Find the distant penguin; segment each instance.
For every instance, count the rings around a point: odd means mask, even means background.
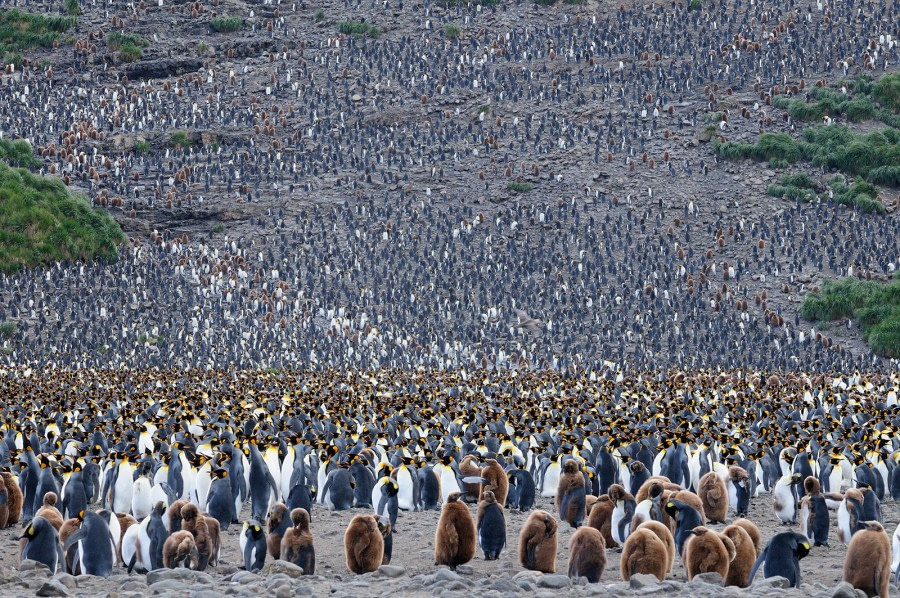
[[[326,505],[331,511],[339,511],[348,510],[353,507],[355,498],[352,479],[349,470],[345,468],[335,468],[330,471],[327,476],[322,491],[322,503]]]
[[[167,538],[163,547],[163,567],[172,569],[182,567],[192,569],[196,569],[199,563],[200,556],[192,532],[180,530],[174,532]]]
[[[284,533],[291,525],[291,521],[289,515],[290,511],[284,503],[276,503],[270,510],[266,521],[267,531],[267,547],[269,555],[274,559],[279,559],[282,552],[281,545]]]
[[[819,489],[819,482],[814,476],[808,476],[804,482],[806,494],[800,501],[799,514],[800,532],[814,541],[814,546],[828,546],[828,539],[830,524],[830,515],[824,498]]]
[[[656,534],[652,531],[643,527],[638,527],[625,541],[620,559],[620,570],[622,578],[626,582],[630,580],[633,575],[640,574],[654,575],[659,581],[664,581],[667,574],[668,553],[666,547]]]
[[[802,475],[798,473],[785,475],[780,478],[776,484],[772,492],[773,509],[777,518],[785,525],[796,523],[797,517],[797,505],[793,487],[802,481]]]
[[[54,473],[53,466],[49,458],[45,455],[41,455],[39,459],[39,468],[36,473],[38,477],[34,497],[34,512],[36,513],[42,506],[44,502],[44,498],[46,494],[52,492],[58,497],[60,493],[58,483]]]
[[[658,521],[652,520],[641,524],[637,529],[644,529],[649,530],[656,534],[659,539],[665,545],[668,557],[667,562],[667,572],[671,573],[673,569],[677,550],[672,533],[668,526]]]
[[[310,524],[309,515],[305,509],[298,508],[291,511],[290,516],[291,525],[285,532],[281,542],[281,550],[280,559],[302,567],[304,575],[314,575],[316,561],[313,536],[309,528]]]
[[[574,528],[580,527],[584,519],[586,496],[584,476],[580,470],[577,461],[570,459],[565,464],[559,479],[558,488],[555,499],[560,519],[568,523]]]
[[[510,509],[516,510],[524,512],[532,509],[534,505],[536,492],[536,488],[533,476],[529,471],[521,469],[513,469],[508,472],[509,488],[509,492],[507,504]]]
[[[304,484],[297,484],[292,487],[288,496],[284,502],[289,511],[298,508],[302,508],[307,511],[312,519],[312,509],[314,504],[316,492],[314,488]]]
[[[714,572],[719,573],[723,579],[727,577],[730,563],[735,556],[735,548],[730,538],[721,536],[715,532],[703,526],[698,526],[693,529],[683,547],[683,561],[689,582],[698,574]]]
[[[216,468],[210,472],[211,480],[206,499],[206,511],[210,517],[214,518],[219,521],[222,531],[227,531],[231,523],[235,519],[234,504],[231,482],[226,468]]]
[[[840,504],[837,511],[837,534],[839,541],[845,544],[849,544],[853,535],[861,529],[861,517],[863,506],[864,497],[858,489],[852,488],[848,488],[844,494],[844,498]]]
[[[353,483],[354,498],[353,507],[373,509],[375,505],[370,504],[373,494],[373,489],[375,485],[375,477],[365,459],[358,457],[350,464],[349,473]]]
[[[419,479],[419,485],[420,489],[419,496],[419,506],[420,510],[436,510],[440,508],[441,495],[440,478],[432,467],[424,464],[417,469],[417,475]]]
[[[691,535],[692,529],[702,526],[702,519],[698,510],[676,499],[670,499],[665,506],[665,511],[675,520],[676,526],[674,534],[677,552],[683,555],[684,544]]]
[[[651,475],[650,473],[641,461],[635,460],[628,464],[631,473],[630,484],[628,489],[631,494],[636,496],[639,490],[647,481]]]
[[[559,455],[552,458],[548,459],[544,466],[541,481],[541,489],[540,493],[543,498],[554,498],[558,489],[560,475],[562,470],[559,461]]]
[[[62,549],[66,551],[77,542],[78,550],[78,559],[82,574],[94,575],[101,577],[107,577],[111,574],[113,566],[116,560],[116,550],[119,539],[113,536],[108,522],[98,513],[88,511],[83,514],[81,527],[67,538],[66,543]]]
[[[729,468],[729,503],[738,517],[746,516],[749,510],[750,498],[752,493],[748,471],[735,465]]]
[[[498,504],[502,506],[506,504],[509,488],[509,482],[506,472],[496,459],[489,458],[485,460],[485,465],[481,468],[480,475],[485,481],[481,485],[479,498],[483,497],[485,491],[492,491]]]
[[[569,561],[568,576],[574,579],[585,578],[590,583],[598,583],[606,567],[605,542],[601,533],[590,526],[579,527],[572,536],[569,545],[568,555]]]
[[[611,535],[616,545],[622,546],[630,532],[632,518],[636,509],[636,502],[634,497],[629,493],[625,491],[624,487],[618,484],[615,484],[610,487],[608,495],[614,506],[611,519]]]
[[[2,482],[6,489],[8,512],[7,526],[12,526],[18,523],[22,516],[22,510],[24,498],[21,490],[18,484],[10,472],[4,471],[2,474]]]
[[[379,526],[378,517],[374,515],[357,515],[350,522],[345,532],[344,543],[346,562],[347,568],[352,572],[358,574],[373,572],[379,568],[382,564],[384,548],[384,541],[382,530]]]
[[[846,553],[843,566],[843,580],[849,583],[858,590],[862,590],[869,596],[877,595],[883,597],[890,597],[891,563],[891,543],[881,523],[874,521],[867,521],[862,524],[864,529],[853,535]]]
[[[88,499],[84,483],[84,472],[80,461],[76,461],[72,467],[72,472],[63,490],[63,498],[61,508],[62,515],[67,519],[77,517],[80,512],[86,510],[88,505]]]
[[[757,556],[756,549],[750,536],[742,526],[731,524],[720,533],[731,541],[734,548],[734,556],[730,562],[725,579],[725,586],[735,586],[743,588],[749,586],[749,575]]]
[[[537,510],[531,513],[521,529],[519,536],[519,561],[524,568],[545,573],[555,573],[556,567],[557,535],[557,524],[552,515],[544,510]]]
[[[150,479],[143,475],[134,480],[133,484],[130,511],[136,520],[140,521],[149,515],[153,506],[152,485]]]
[[[416,502],[418,491],[418,480],[413,467],[411,471],[412,459],[405,458],[392,472],[392,476],[397,481],[399,488],[397,497],[399,509],[406,511],[414,511],[416,508]]]
[[[727,515],[729,506],[729,496],[724,482],[720,476],[714,472],[710,472],[701,477],[699,483],[699,488],[697,493],[702,502],[703,511],[707,519],[710,523],[723,523]]]
[[[22,560],[32,560],[47,565],[52,575],[56,572],[59,565],[65,572],[65,566],[62,549],[59,543],[58,531],[43,517],[34,517],[26,527],[20,539],[27,541],[21,555]]]
[[[487,561],[496,560],[506,544],[506,522],[503,509],[492,491],[488,490],[483,493],[482,498],[477,508],[476,519],[476,525],[478,544],[481,548]]]
[[[385,475],[375,487],[375,496],[373,496],[374,506],[375,513],[379,516],[388,517],[394,527],[398,518],[399,508],[399,483],[395,480]]]
[[[476,546],[476,532],[475,523],[466,505],[459,500],[460,494],[454,493],[443,506],[437,526],[435,535],[434,552],[435,565],[446,565],[455,570],[457,566],[468,562],[474,557]]]
[[[255,520],[245,521],[239,540],[239,544],[242,556],[244,569],[253,572],[261,570],[264,564],[267,551],[266,536],[262,524]]]
[[[752,584],[759,567],[764,563],[764,578],[778,576],[787,578],[792,587],[800,587],[800,572],[799,561],[810,553],[810,544],[807,538],[800,533],[787,531],[779,533],[772,537],[767,546],[758,557],[751,571],[748,584]]]

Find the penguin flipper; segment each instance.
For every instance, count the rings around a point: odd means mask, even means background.
[[[755,575],[758,569],[766,559],[767,554],[768,550],[768,545],[758,557],[753,566],[750,573],[748,582],[748,586],[752,584]]]
[[[62,573],[67,574],[67,565],[64,552],[61,545],[57,542],[56,550],[57,548],[58,567]]]
[[[127,571],[130,575],[131,574],[136,563],[137,559],[137,552],[135,552],[132,556],[127,566]]]
[[[82,528],[75,531],[67,538],[65,543],[62,549],[67,552],[75,543],[82,539],[86,537],[86,531]]]
[[[267,469],[266,474],[267,479],[272,490],[275,494],[276,500],[280,495],[280,490],[274,478],[271,473]]]
[[[488,485],[491,483],[488,479],[478,476],[466,476],[462,478],[462,482],[466,484],[477,484]]]

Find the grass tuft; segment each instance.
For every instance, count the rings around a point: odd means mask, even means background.
[[[507,190],[518,193],[524,193],[529,192],[533,190],[533,184],[526,182],[520,182],[510,181],[507,186]]]
[[[380,34],[378,27],[366,22],[354,21],[343,21],[338,24],[338,30],[340,33],[354,37],[361,37],[378,38]]]
[[[211,19],[210,26],[215,32],[224,33],[237,31],[243,28],[245,23],[243,18],[235,16],[229,17],[219,17]]]
[[[76,16],[48,16],[25,12],[15,9],[0,10],[0,56],[3,60],[3,64],[12,64],[20,65],[22,61],[21,53],[38,47],[49,48],[56,42],[60,41],[63,33],[76,25]]]
[[[194,144],[186,132],[181,131],[177,131],[172,134],[170,138],[170,142],[174,147],[182,149],[190,147]]]

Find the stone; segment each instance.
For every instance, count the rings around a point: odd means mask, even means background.
[[[708,572],[696,575],[691,581],[691,583],[704,583],[713,585],[724,586],[724,578],[717,572]]]
[[[495,581],[488,586],[488,589],[495,590],[503,594],[512,594],[518,592],[520,588],[510,580],[506,579],[500,579]]]
[[[459,574],[447,568],[440,568],[431,576],[430,584],[432,584],[444,581],[456,581],[460,579]]]
[[[40,588],[36,592],[36,596],[43,597],[49,597],[68,596],[70,591],[60,582],[56,580],[50,580],[43,583]]]
[[[48,567],[42,563],[29,559],[25,559],[21,561],[19,567],[19,571],[32,571],[37,569],[41,569],[49,571]]]
[[[142,592],[146,591],[147,587],[146,583],[141,579],[135,578],[131,578],[133,579],[128,579],[122,582],[118,588],[122,591],[131,591]]]
[[[240,570],[235,573],[230,577],[229,581],[236,583],[246,583],[241,580],[246,579],[252,581],[256,581],[260,579],[260,576],[255,573],[248,571],[244,570]]]
[[[65,573],[57,573],[53,579],[57,581],[63,585],[68,589],[73,590],[78,587],[77,581],[75,577],[69,574]]]
[[[293,588],[289,585],[281,585],[275,590],[274,595],[275,598],[291,598],[293,595]]]
[[[303,576],[303,569],[297,565],[283,560],[274,560],[265,565],[262,571],[262,576],[268,576],[278,573],[282,573],[291,578],[297,578]]]
[[[145,582],[149,585],[153,585],[158,582],[170,580],[177,581],[184,583],[193,583],[195,579],[195,572],[189,569],[183,568],[175,569],[158,569],[147,573]]]
[[[185,581],[174,579],[164,579],[151,584],[150,585],[150,591],[157,594],[169,591],[184,591],[186,588]]]
[[[780,589],[786,589],[791,587],[791,582],[786,578],[779,576],[767,577],[769,578],[755,580],[753,586],[777,588]]]
[[[399,566],[393,565],[382,565],[377,572],[381,575],[391,578],[397,578],[402,576],[406,574],[405,568]]]
[[[841,582],[836,586],[835,586],[831,594],[831,598],[856,598],[856,590],[850,583],[846,582]],[[757,584],[753,584],[754,586]]]
[[[474,574],[474,570],[472,566],[468,565],[461,565],[457,566],[456,571],[459,575],[469,576]]]
[[[547,574],[537,580],[537,586],[543,588],[558,589],[568,587],[571,582],[567,576],[559,574]]]
[[[643,574],[639,573],[631,576],[629,583],[629,588],[635,590],[660,584],[657,577],[649,574]]]

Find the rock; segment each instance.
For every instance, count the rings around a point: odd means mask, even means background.
[[[712,139],[713,131],[705,129],[700,131],[697,137],[698,141],[703,142],[708,142]]]
[[[127,591],[146,592],[147,586],[142,579],[136,578],[131,578],[133,579],[128,579],[122,582],[118,588],[122,591]]]
[[[754,580],[756,581],[753,586],[777,588],[782,589],[786,589],[791,587],[791,582],[786,578],[778,576],[774,576],[769,578]]]
[[[291,598],[293,595],[293,588],[289,585],[282,585],[277,588],[274,593],[274,598]]]
[[[42,563],[30,559],[22,560],[19,566],[19,571],[32,571],[37,569],[41,569],[49,571],[48,567]]]
[[[70,591],[60,582],[56,580],[49,580],[42,585],[36,592],[36,596],[43,597],[68,596]]]
[[[639,574],[641,573],[630,576],[629,588],[634,590],[657,585],[659,584],[659,580],[655,576],[648,574]]]
[[[148,572],[146,576],[146,584],[153,585],[158,582],[166,580],[170,580],[179,581],[183,583],[193,583],[195,579],[195,572],[189,569],[182,568],[176,569],[160,569]]]
[[[538,587],[554,589],[558,589],[570,586],[570,580],[567,576],[558,574],[547,574],[537,580]]]
[[[350,97],[351,101],[356,102],[358,102],[362,100],[362,96],[360,94],[356,93],[355,93]]]
[[[194,72],[203,68],[203,60],[196,58],[181,58],[177,59],[165,58],[164,59],[140,61],[132,64],[125,68],[128,79],[162,79],[174,76],[178,76],[190,72]]]
[[[447,568],[439,568],[433,575],[429,576],[431,579],[429,585],[443,581],[456,581],[460,579],[459,574]]]
[[[456,567],[456,572],[460,575],[470,576],[474,574],[474,569],[469,565],[460,565]]]
[[[406,572],[404,568],[399,566],[393,565],[382,565],[377,572],[382,575],[391,578],[397,578],[403,576]]]
[[[75,577],[66,573],[59,573],[54,576],[53,580],[57,581],[63,585],[68,589],[72,590],[76,589],[78,585]]]
[[[856,598],[856,590],[850,583],[846,582],[840,582],[833,590],[831,594],[831,598]],[[756,584],[752,584],[755,586]]]
[[[707,573],[702,573],[695,576],[691,582],[692,583],[704,583],[713,585],[724,586],[724,579],[719,573],[715,572],[709,572]]]
[[[488,586],[488,589],[497,591],[506,595],[513,594],[519,591],[519,586],[507,579],[502,579],[495,581]]]
[[[173,579],[164,579],[151,584],[150,585],[150,591],[155,594],[157,594],[169,591],[173,591],[173,592],[186,590],[186,585],[183,580]]]
[[[265,576],[273,575],[277,573],[282,573],[291,578],[297,578],[303,576],[303,569],[295,564],[286,561],[278,560],[274,560],[265,565],[262,571],[262,575]]]

